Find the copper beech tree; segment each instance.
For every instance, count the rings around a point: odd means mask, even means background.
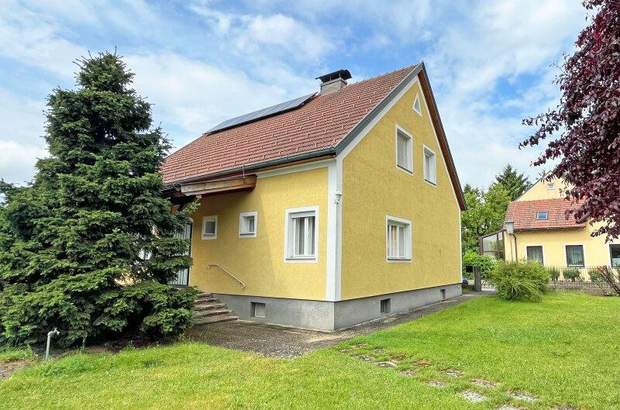
[[[548,146],[533,165],[541,165],[551,160],[559,161],[549,175],[562,178],[571,186],[566,193],[568,199],[577,200],[579,205],[574,212],[576,219],[582,222],[588,220],[601,225],[592,235],[606,235],[608,240],[620,237],[620,0],[585,0],[584,7],[592,12],[588,25],[578,36],[574,54],[566,58],[561,73],[556,79],[561,91],[561,100],[556,108],[546,113],[524,120],[524,124],[538,127],[537,131],[520,145],[534,146],[548,139]]]

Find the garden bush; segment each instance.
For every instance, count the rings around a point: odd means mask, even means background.
[[[495,266],[496,262],[494,258],[487,256],[481,255],[474,251],[469,250],[464,253],[463,258],[463,276],[472,279],[473,277],[471,273],[466,272],[467,266],[477,267],[480,269],[481,279],[488,279]]]
[[[582,277],[580,275],[580,270],[576,268],[568,268],[563,271],[563,276],[565,280],[569,280],[574,282]]]
[[[517,300],[540,301],[549,281],[549,273],[543,266],[538,263],[532,262],[498,262],[492,272],[491,279],[496,288],[498,297],[507,300]]]
[[[558,281],[558,280],[560,276],[560,271],[558,268],[554,267],[549,267],[551,268],[547,268],[548,274],[549,272],[550,279],[555,282]]]

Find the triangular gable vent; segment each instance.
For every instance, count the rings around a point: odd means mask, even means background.
[[[417,93],[413,103],[413,110],[420,115],[421,115],[421,106],[419,96]]]

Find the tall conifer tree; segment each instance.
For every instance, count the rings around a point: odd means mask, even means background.
[[[55,89],[48,99],[46,139],[50,156],[37,162],[37,173],[31,186],[17,188],[3,183],[1,188],[6,198],[0,212],[0,339],[14,344],[40,342],[51,327],[60,329],[62,343],[68,345],[88,339],[99,339],[129,333],[140,333],[151,336],[168,336],[180,332],[190,323],[193,292],[173,289],[166,283],[180,269],[189,266],[188,244],[174,236],[188,220],[184,212],[173,213],[170,201],[161,195],[163,183],[158,172],[169,146],[160,128],[152,128],[151,107],[131,88],[133,75],[116,54],[104,53],[78,61],[77,88],[72,90]]]

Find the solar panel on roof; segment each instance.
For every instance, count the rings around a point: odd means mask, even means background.
[[[262,118],[273,115],[296,108],[302,105],[316,94],[312,93],[295,99],[278,104],[256,111],[223,121],[207,132],[211,133],[243,124]]]

